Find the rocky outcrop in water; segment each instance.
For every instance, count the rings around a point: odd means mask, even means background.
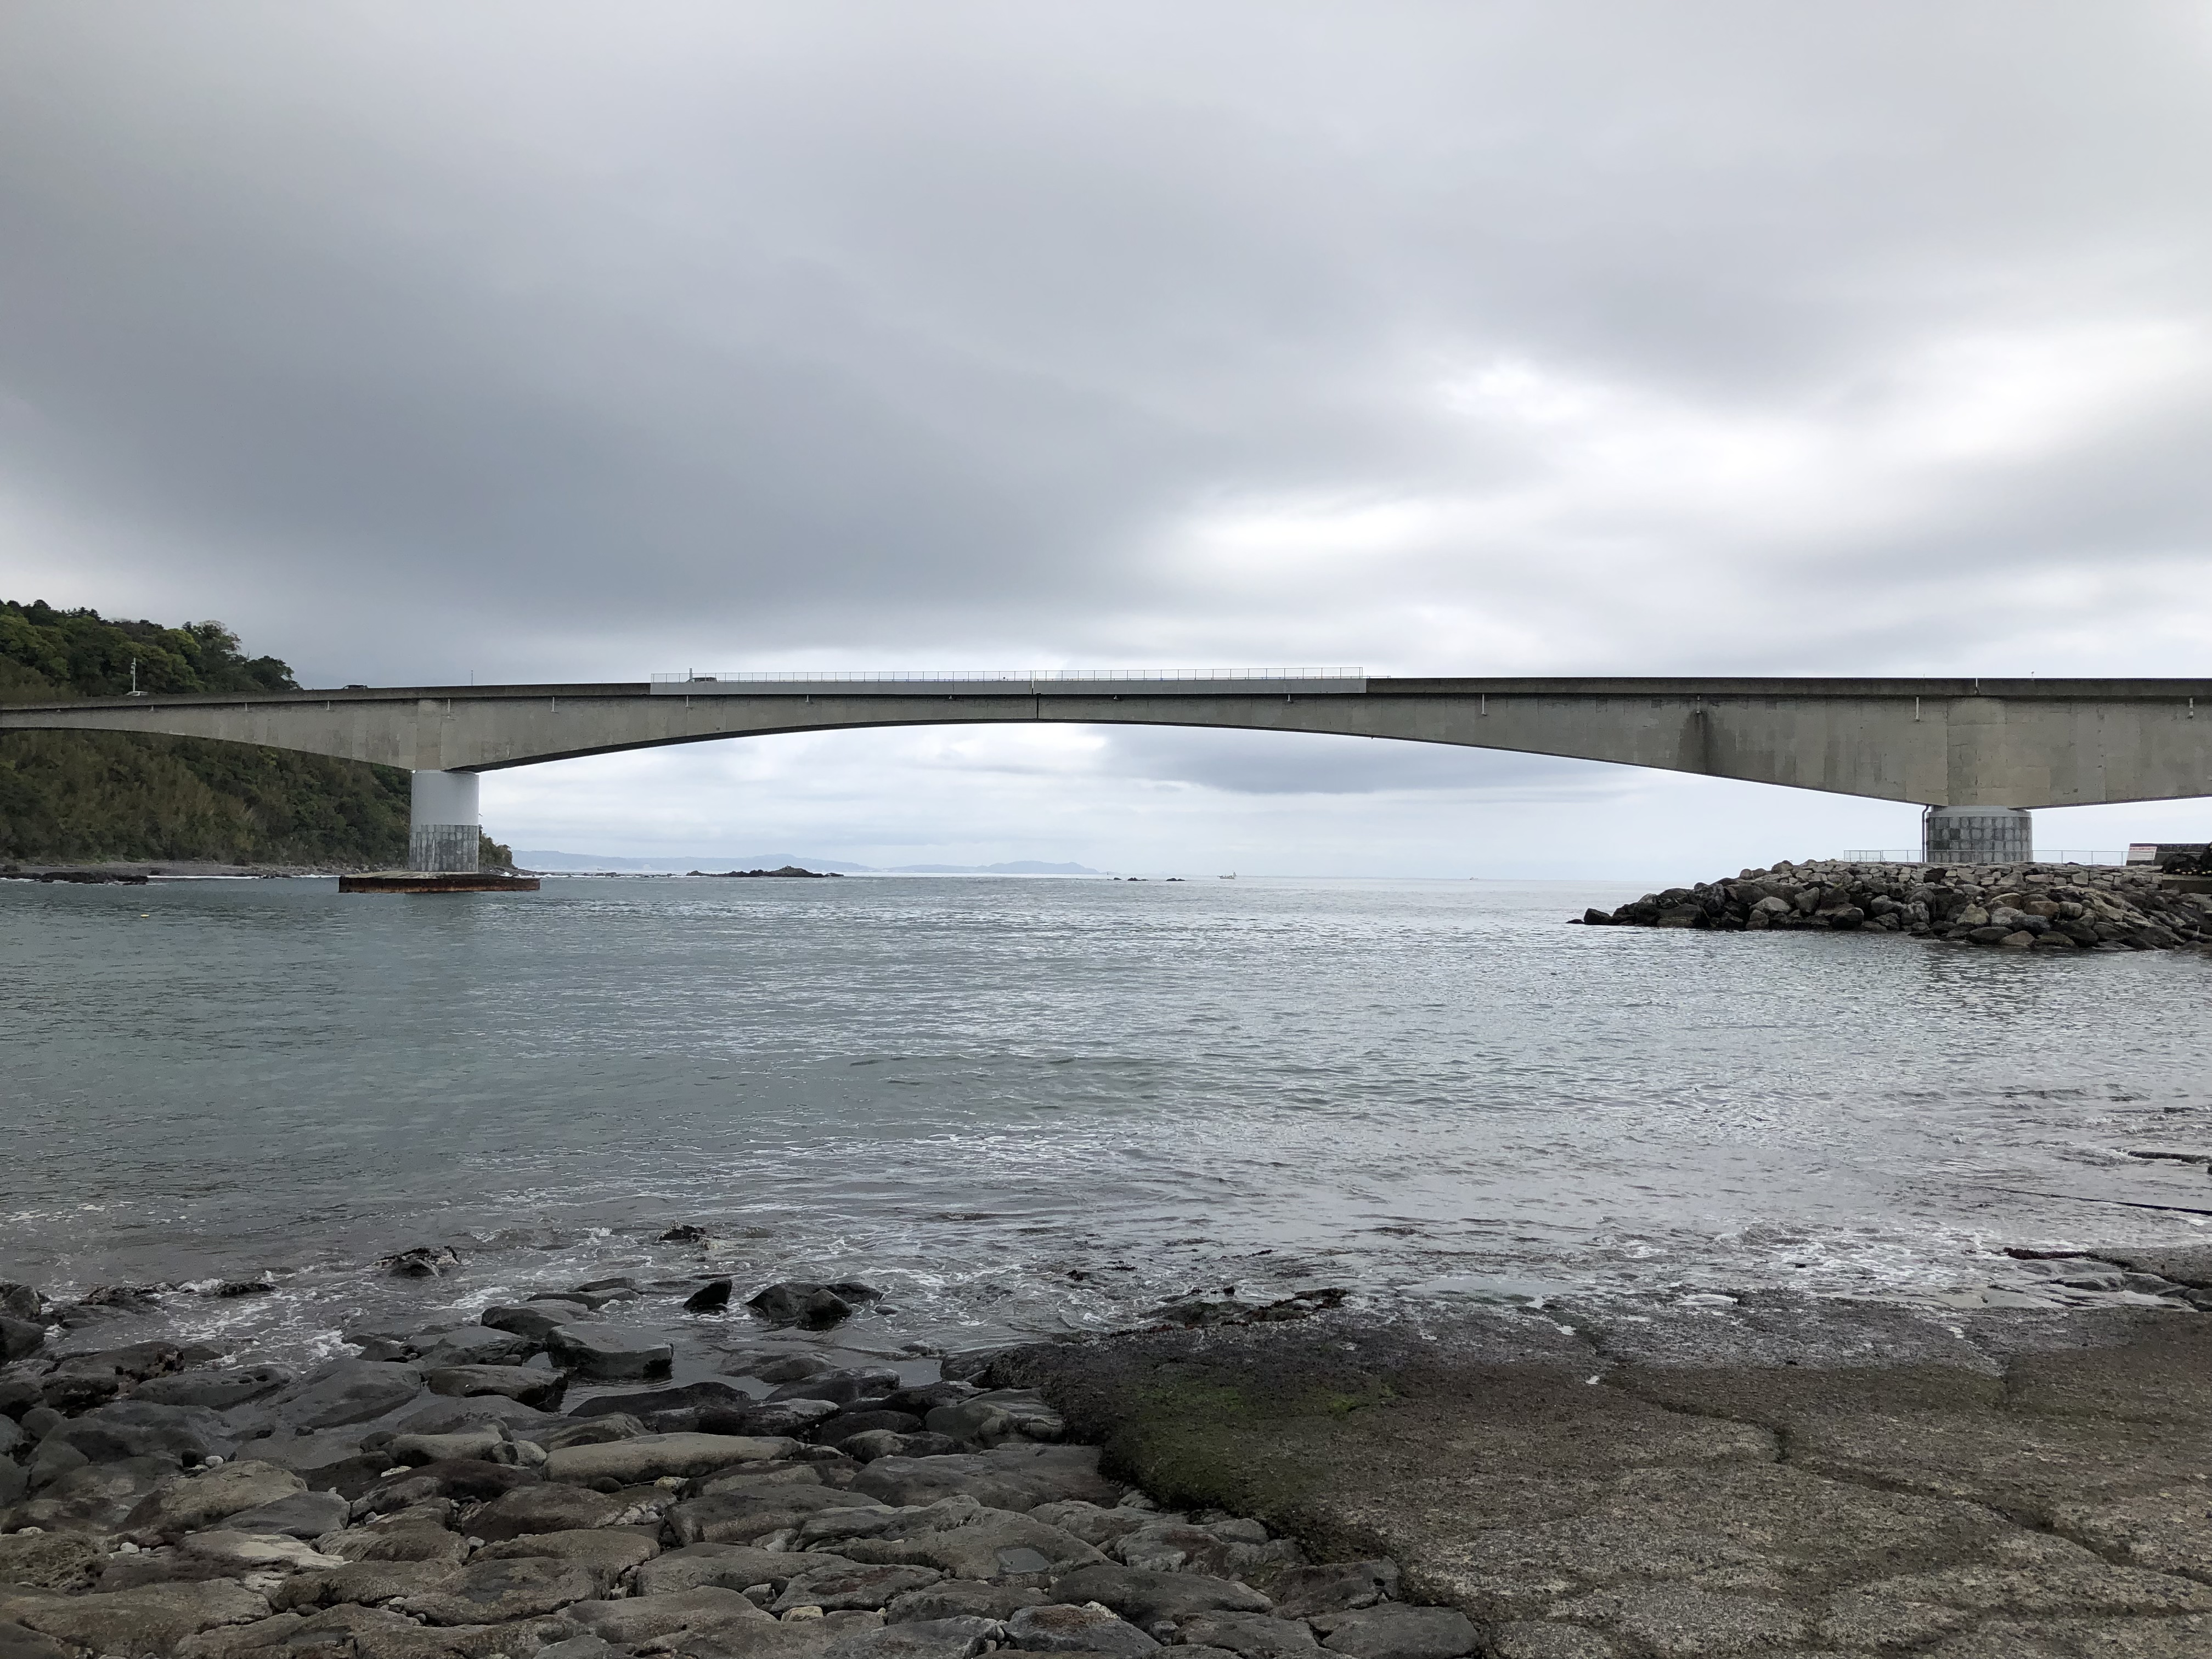
[[[2173,949],[2212,941],[2212,894],[2179,890],[2149,872],[2118,867],[2049,865],[1954,866],[1784,861],[1767,870],[1744,870],[1738,878],[1649,894],[1610,913],[1590,908],[1578,920],[1583,924],[1741,931],[1808,929],[1894,933],[2000,948],[2116,951]]]

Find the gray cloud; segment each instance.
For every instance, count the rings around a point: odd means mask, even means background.
[[[2179,578],[2207,549],[2201,465],[2212,401],[2203,15],[2190,6],[1883,3],[1825,11],[1699,0],[1672,6],[874,6],[210,4],[149,10],[26,0],[0,19],[0,530],[22,585],[56,602],[222,614],[321,680],[564,678],[713,664],[1347,662],[1391,672],[2193,670],[2212,634],[2212,594]],[[1293,787],[1265,746],[1119,734],[1098,775],[1200,779],[1261,794]],[[1352,791],[1547,787],[1551,775],[1401,750],[1313,764]]]

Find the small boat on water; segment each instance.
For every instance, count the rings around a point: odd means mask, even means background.
[[[1218,876],[1218,879],[1232,880],[1237,878],[1237,873],[1232,872]]]

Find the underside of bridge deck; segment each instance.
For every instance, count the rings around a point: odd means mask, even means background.
[[[0,728],[133,731],[270,745],[426,771],[471,773],[636,748],[804,731],[969,723],[1147,724],[1347,735],[1538,753],[1941,806],[2031,807],[2181,798],[2212,793],[2212,681],[2137,680],[2063,681],[1778,679],[1364,679],[1351,690],[1181,690],[1170,681],[1058,690],[793,681],[770,690],[624,684],[365,690],[104,700],[0,708]]]

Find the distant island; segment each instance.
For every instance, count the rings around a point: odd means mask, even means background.
[[[406,771],[275,749],[180,738],[100,732],[13,732],[0,735],[0,860],[24,864],[153,861],[356,869],[404,863],[409,834],[410,781]],[[155,694],[298,690],[289,665],[272,656],[246,656],[234,632],[217,621],[171,624],[106,618],[94,611],[0,600],[0,703],[28,703],[127,695],[135,688]],[[486,841],[480,854],[489,866],[512,864],[507,848]]]
[[[842,872],[820,872],[802,868],[792,864],[775,869],[754,869],[717,872],[694,870],[688,872],[689,875],[723,878],[840,878]]]
[[[772,872],[782,866],[818,874],[896,874],[1103,876],[1109,873],[1076,863],[1019,860],[986,865],[923,864],[896,866],[878,866],[784,852],[750,854],[728,859],[732,873],[741,873],[735,866]],[[514,854],[519,866],[544,872],[610,873],[715,874],[702,866],[711,860],[720,863],[728,855],[694,854],[672,857],[650,857],[522,848]]]

